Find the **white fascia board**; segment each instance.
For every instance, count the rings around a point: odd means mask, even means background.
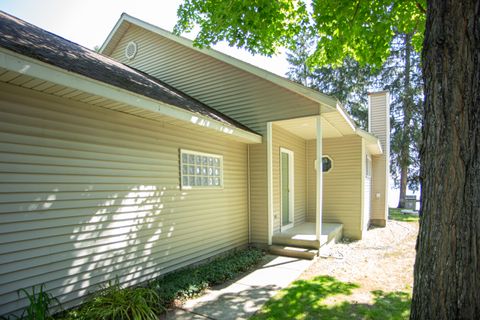
[[[361,129],[357,127],[351,118],[341,105],[337,103],[337,110],[352,129],[354,133],[365,139],[368,149],[371,154],[375,155],[384,154],[379,139],[372,134]]]
[[[116,101],[184,121],[189,123],[221,132],[228,136],[233,136],[248,143],[261,143],[262,139],[261,135],[256,134],[186,110],[164,103],[160,101],[113,86],[63,69],[1,48],[0,51],[0,67],[16,72],[44,80],[50,82]]]
[[[354,132],[355,131],[357,130],[356,126],[354,122],[348,114],[344,109],[340,103],[337,103],[336,108],[339,113],[344,119]]]
[[[213,49],[205,48],[201,49],[194,46],[192,41],[184,37],[174,35],[173,33],[124,13],[123,13],[116,25],[100,49],[100,53],[107,47],[110,41],[123,22],[127,22],[138,26],[187,47],[202,53],[240,69],[262,78],[296,93],[309,99],[319,103],[326,108],[323,112],[330,112],[335,110],[338,100],[327,95],[299,84],[263,69],[257,67],[245,62],[222,53]]]
[[[378,155],[383,154],[383,151],[379,139],[370,133],[367,132],[363,130],[357,128],[356,133],[361,137],[365,139],[367,148],[372,155]]]
[[[378,155],[383,154],[383,152],[380,141],[377,137],[370,133],[358,128],[352,119],[348,114],[339,102],[337,105],[337,111],[349,125],[353,132],[364,139],[365,139],[366,145],[369,151],[373,155]]]
[[[121,17],[119,19],[112,30],[110,32],[106,39],[102,45],[99,49],[99,53],[104,54],[106,54],[104,52],[107,46],[111,43],[112,39],[117,32],[120,27],[125,19],[123,18],[128,15],[126,13],[122,13]]]

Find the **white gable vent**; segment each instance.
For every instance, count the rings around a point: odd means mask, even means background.
[[[125,57],[130,60],[134,58],[137,53],[137,45],[134,41],[130,41],[127,45],[125,49]]]

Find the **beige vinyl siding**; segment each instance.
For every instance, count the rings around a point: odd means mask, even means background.
[[[281,202],[280,167],[280,148],[288,149],[294,153],[294,224],[299,224],[306,221],[306,149],[306,141],[298,136],[292,134],[276,125],[273,125],[272,151],[273,177],[273,232],[280,232],[280,226],[281,210],[280,206]]]
[[[384,225],[388,214],[388,183],[389,171],[390,139],[389,110],[388,93],[383,92],[369,95],[370,132],[379,138],[384,153],[378,156],[372,157],[373,174],[372,179],[372,183],[371,218],[375,224]],[[376,196],[378,193],[379,197]]]
[[[261,134],[265,134],[265,122],[319,114],[319,104],[238,68],[190,48],[184,46],[138,26],[131,25],[111,53],[112,58],[152,75],[229,116]],[[135,41],[138,46],[138,52],[134,59],[129,60],[124,56],[125,47],[131,41]]]
[[[268,243],[268,220],[267,187],[267,148],[265,143],[248,145],[249,149],[250,187],[250,229],[251,233],[250,237],[252,243],[264,245]]]
[[[356,239],[360,239],[362,235],[361,221],[362,215],[363,196],[362,191],[362,142],[360,137],[353,135],[343,137],[323,139],[323,154],[329,156],[333,161],[333,167],[330,172],[323,174],[323,222],[342,223],[344,236]],[[316,140],[307,140],[307,170],[309,178],[308,181],[308,221],[315,221],[316,187],[314,164],[316,156]]]
[[[26,304],[25,298],[17,302],[17,290],[42,283],[67,307],[79,301],[79,297],[97,288],[97,284],[118,275],[124,284],[131,285],[232,248],[248,244],[247,145],[224,138],[210,139],[209,135],[196,132],[193,140],[191,131],[159,121],[152,121],[60,98],[51,97],[25,90],[22,94],[0,92],[0,315],[19,309]],[[179,148],[219,154],[224,156],[224,188],[212,190],[180,190],[179,185]]]

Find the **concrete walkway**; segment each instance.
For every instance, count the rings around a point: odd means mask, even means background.
[[[169,320],[173,319],[182,320],[191,319],[200,320],[211,319],[220,320],[247,319],[260,309],[263,305],[281,289],[286,287],[292,282],[305,270],[311,265],[312,260],[301,260],[293,258],[268,255],[264,258],[264,262],[259,268],[232,282],[213,288],[197,299],[188,300],[181,308],[168,311],[162,319]]]

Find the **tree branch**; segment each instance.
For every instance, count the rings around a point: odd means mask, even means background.
[[[422,3],[416,2],[416,5],[419,10],[424,14],[426,14],[426,9],[420,4]]]

